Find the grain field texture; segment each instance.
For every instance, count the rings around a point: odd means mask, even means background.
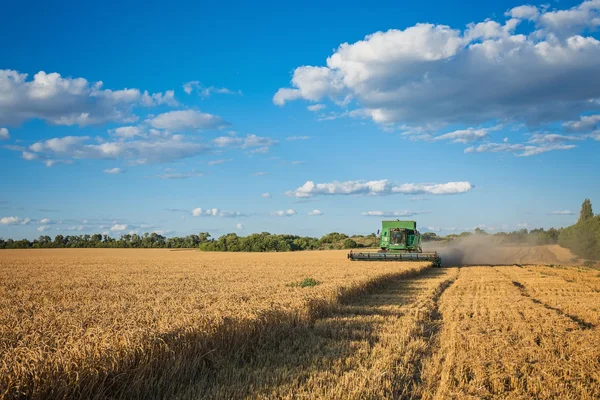
[[[425,263],[389,263],[375,267],[366,263],[349,263],[344,252],[261,253],[203,253],[195,251],[96,249],[3,251],[0,256],[0,396],[7,398],[64,398],[68,397],[161,398],[171,396],[191,382],[210,382],[212,372],[232,363],[241,362],[263,343],[285,336],[290,327],[310,321],[344,299],[354,296],[394,277],[416,273],[429,266]],[[286,286],[308,277],[322,282],[316,287],[294,287]]]
[[[80,249],[0,252],[0,398],[62,399],[67,398],[281,399],[595,399],[600,397],[600,272],[590,268],[552,264],[545,265],[461,266],[437,269],[422,263],[372,262],[349,262],[344,251],[281,253],[203,253],[197,251]],[[542,248],[527,250],[506,249],[506,254],[537,254],[560,253],[560,249]],[[292,285],[310,276],[320,284],[307,287]]]

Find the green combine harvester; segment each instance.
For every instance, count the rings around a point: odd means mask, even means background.
[[[416,226],[416,221],[405,221],[396,220],[392,221],[382,221],[382,227],[380,235],[380,250],[368,252],[356,252],[350,251],[347,257],[351,260],[364,261],[425,261],[430,262],[437,267],[441,267],[441,260],[437,252],[431,252],[423,253],[421,246],[421,238]]]

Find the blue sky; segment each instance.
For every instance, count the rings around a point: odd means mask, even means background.
[[[600,128],[600,0],[525,4],[519,1],[414,3],[384,2],[303,3],[303,9],[279,2],[221,2],[214,4],[107,2],[88,4],[75,2],[4,5],[0,36],[4,38],[0,58],[0,169],[0,237],[31,238],[44,234],[124,233],[154,231],[171,236],[208,231],[215,235],[233,231],[243,235],[263,231],[317,236],[328,232],[365,233],[376,232],[382,218],[415,218],[423,229],[444,234],[481,227],[490,231],[569,225],[575,221],[583,198],[600,199],[600,190],[593,180],[599,170]]]

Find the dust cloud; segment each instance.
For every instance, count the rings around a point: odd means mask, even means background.
[[[443,266],[478,265],[501,265],[524,264],[528,263],[537,264],[543,264],[551,262],[558,262],[555,256],[542,246],[511,246],[501,245],[495,242],[493,238],[485,235],[471,235],[471,236],[455,240],[448,243],[431,242],[424,244],[424,251],[437,251],[441,258]]]

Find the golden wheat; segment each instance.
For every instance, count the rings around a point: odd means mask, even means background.
[[[253,344],[285,335],[285,327],[310,320],[344,298],[368,289],[370,285],[403,272],[427,268],[425,263],[406,264],[386,263],[376,265],[348,262],[344,252],[317,252],[260,254],[204,253],[195,251],[78,249],[69,250],[2,251],[0,261],[0,394],[6,397],[50,398],[75,397],[164,397],[174,393],[191,380],[200,381],[208,379],[208,372],[244,357]],[[315,278],[321,285],[306,288],[285,286],[308,277]]]
[[[161,250],[39,250],[0,252],[0,398],[82,398],[314,398],[331,399],[394,398],[456,399],[475,398],[565,398],[592,399],[600,397],[600,279],[597,269],[557,266],[430,268],[425,264],[349,262],[342,251],[255,254],[180,252]],[[288,285],[310,276],[321,283],[311,288]]]
[[[528,270],[516,267],[470,267],[461,269],[458,279],[443,295],[440,300],[443,328],[439,339],[440,347],[427,362],[426,398],[487,398],[594,399],[600,397],[600,335],[597,327],[581,321],[582,317],[570,314],[560,306],[573,312],[587,308],[571,308],[552,299],[552,289],[545,289],[546,281],[542,278],[532,278]],[[584,288],[580,288],[577,295],[582,296],[589,292]],[[548,290],[549,296],[532,297]]]

